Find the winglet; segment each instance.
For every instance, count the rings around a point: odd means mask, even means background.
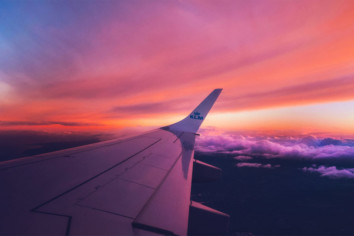
[[[182,120],[176,123],[169,126],[167,127],[171,130],[175,130],[179,131],[196,133],[213,105],[218,97],[222,90],[223,89],[216,89],[208,95],[193,111],[192,113]]]

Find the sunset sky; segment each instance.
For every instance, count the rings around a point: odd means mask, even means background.
[[[297,0],[259,1],[203,1],[162,1],[0,1],[0,130],[26,129],[37,130],[114,130],[129,127],[157,127],[170,124],[184,117],[215,88],[224,89],[203,127],[211,127],[227,130],[255,130],[267,132],[276,131],[306,133],[331,133],[354,136],[354,87],[354,1]]]

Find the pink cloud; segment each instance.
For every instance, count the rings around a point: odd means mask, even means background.
[[[244,167],[259,168],[267,168],[280,167],[277,165],[278,166],[273,166],[270,164],[253,163],[243,162],[239,162],[241,163],[237,163],[236,166],[240,168],[240,167]]]
[[[303,171],[308,172],[312,172],[319,173],[322,177],[337,178],[354,178],[354,169],[352,168],[337,169],[337,167],[336,166],[332,166],[328,167],[322,165],[318,167],[306,167],[302,168]]]
[[[15,120],[27,112],[31,122],[36,120],[33,114],[40,105],[41,110],[37,112],[41,120],[58,119],[64,109],[68,113],[64,118],[86,114],[90,117],[114,117],[119,112],[119,117],[160,112],[175,112],[177,102],[171,99],[189,99],[177,109],[189,109],[188,104],[195,104],[210,90],[216,87],[224,87],[223,100],[215,109],[231,111],[337,100],[352,99],[354,85],[351,68],[353,32],[346,30],[353,20],[353,2],[315,1],[286,1],[281,4],[276,1],[158,1],[151,2],[111,1],[74,2],[65,3],[49,1],[37,6],[15,2],[13,7],[0,9],[6,19],[5,28],[2,32],[0,74],[4,83],[11,87],[11,95],[17,98],[9,106],[1,105],[0,110],[9,115],[9,120]],[[23,113],[23,106],[29,110]],[[277,153],[278,146],[272,151]]]
[[[254,159],[252,157],[243,155],[238,155],[240,156],[235,156],[234,159],[242,161],[243,160],[249,160]]]
[[[214,152],[253,156],[261,155],[267,158],[280,158],[284,157],[295,158],[312,158],[316,159],[341,158],[350,158],[354,157],[354,145],[353,141],[346,141],[334,140],[328,144],[328,139],[316,139],[313,136],[310,143],[308,138],[294,137],[281,138],[265,137],[253,137],[238,135],[230,135],[222,134],[224,135],[210,136],[203,136],[198,139],[196,145],[196,150],[203,152]]]

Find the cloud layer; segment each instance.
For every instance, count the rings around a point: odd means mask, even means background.
[[[238,167],[244,167],[259,168],[267,168],[280,167],[278,166],[273,166],[270,164],[253,163],[244,162],[240,162],[235,165]]]
[[[90,123],[74,122],[55,121],[38,121],[34,122],[22,121],[1,121],[0,119],[0,127],[3,126],[45,126],[52,125],[71,126],[99,126],[99,124]]]
[[[196,150],[200,152],[213,153],[220,153],[230,155],[237,161],[236,166],[239,168],[247,167],[252,168],[264,168],[273,169],[284,165],[293,168],[298,168],[304,172],[317,173],[322,177],[337,179],[342,178],[354,178],[354,148],[354,140],[348,139],[322,138],[311,136],[295,136],[291,137],[283,136],[252,136],[236,134],[225,134],[217,135],[207,134],[199,137],[196,143]],[[299,165],[304,167],[299,168]]]
[[[236,154],[243,156],[255,156],[259,155],[268,158],[307,158],[312,159],[345,158],[354,158],[354,140],[341,140],[329,138],[317,138],[313,136],[301,137],[269,137],[265,136],[261,137],[255,137],[239,135],[226,135],[209,136],[209,135],[202,136],[198,139],[196,149],[202,152],[214,152]],[[243,157],[239,157],[241,160]]]
[[[322,176],[324,177],[335,178],[354,178],[354,168],[347,168],[337,169],[337,167],[336,166],[332,166],[328,167],[322,165],[318,167],[306,167],[302,168],[303,171],[308,172],[313,172],[318,173]]]

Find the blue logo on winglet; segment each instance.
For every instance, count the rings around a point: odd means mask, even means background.
[[[192,112],[194,113],[190,115],[191,120],[192,119],[203,120],[203,116],[201,116],[199,112]]]

